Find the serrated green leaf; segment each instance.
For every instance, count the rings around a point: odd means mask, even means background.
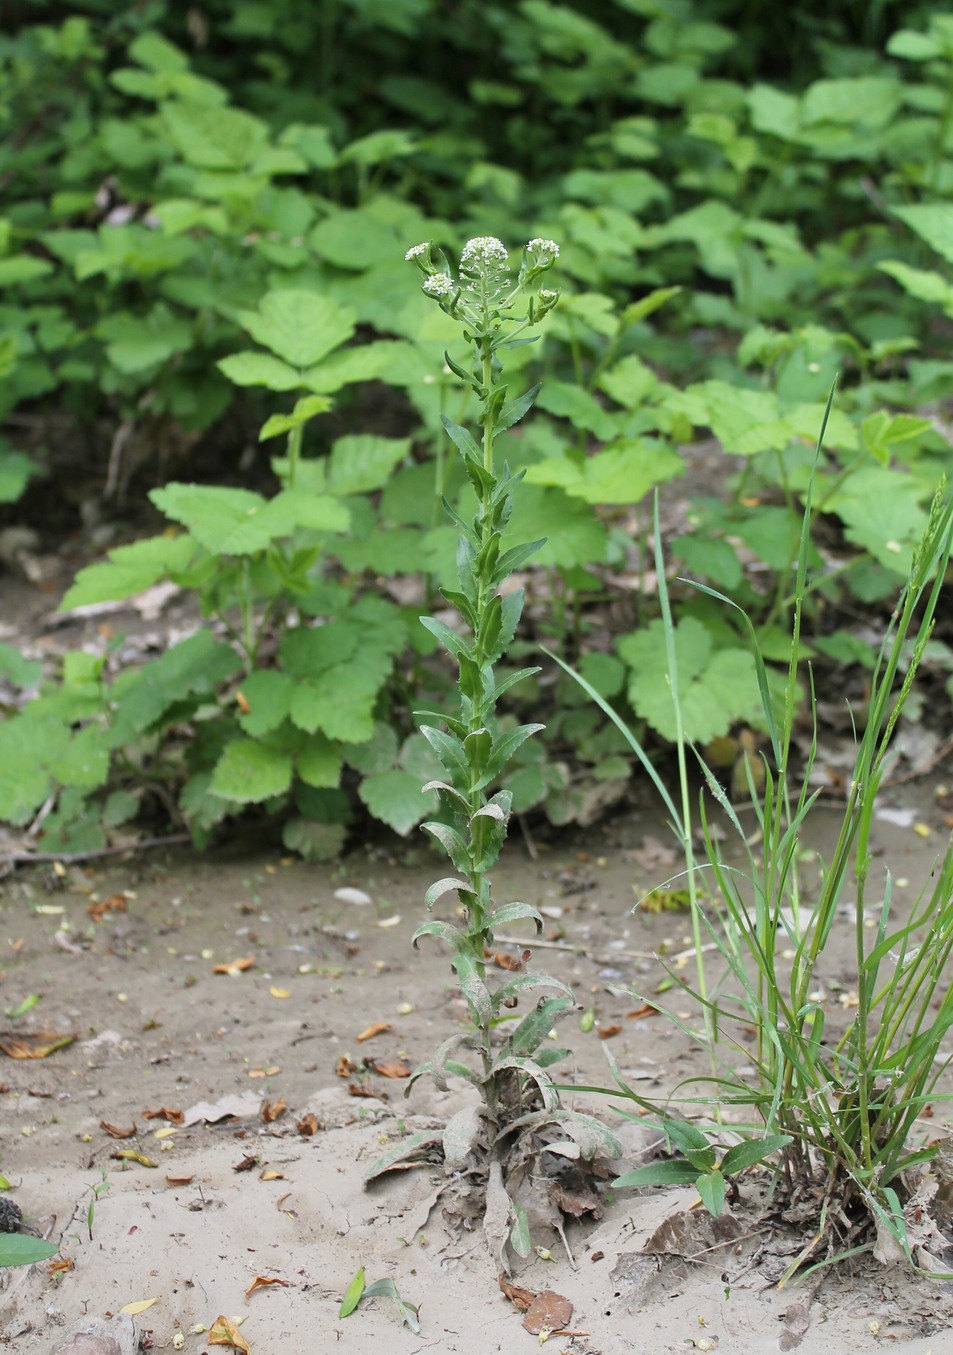
[[[143,591],[163,577],[186,569],[196,552],[196,543],[188,534],[173,537],[157,536],[115,548],[109,552],[107,561],[87,566],[79,571],[73,584],[63,599],[58,610],[67,611],[77,607],[113,600],[123,600]]]
[[[259,803],[288,790],[291,784],[293,761],[290,755],[251,739],[238,739],[228,745],[215,767],[210,788],[213,793],[226,800],[242,803]]]
[[[318,788],[336,788],[340,781],[342,762],[340,745],[319,732],[296,741],[295,762],[297,773],[306,784]]]
[[[301,371],[315,365],[327,354],[350,338],[354,331],[356,320],[354,312],[328,296],[300,289],[272,290],[262,300],[257,312],[243,311],[239,313],[240,322],[256,341],[292,368]]]
[[[250,351],[231,355],[219,361],[216,365],[230,381],[239,386],[264,386],[271,390],[280,392],[300,389],[303,383],[300,373],[269,354]]]
[[[411,439],[395,439],[366,435],[356,435],[338,439],[333,446],[330,459],[328,484],[331,492],[340,495],[362,494],[380,488],[385,484],[397,465],[406,459],[411,449]]]
[[[391,769],[363,777],[358,790],[359,796],[375,818],[386,824],[404,837],[421,821],[426,813],[432,812],[434,803],[431,796],[422,794],[419,780],[410,773],[397,769]]]
[[[184,100],[168,100],[161,105],[160,114],[173,143],[187,163],[210,170],[240,170],[249,164],[265,145],[268,133],[266,123],[241,110]]]
[[[337,822],[331,823],[299,817],[287,821],[282,830],[282,842],[287,849],[297,852],[307,861],[331,861],[340,855],[345,843],[347,832],[345,825]]]
[[[253,737],[258,738],[278,728],[288,716],[295,683],[290,675],[276,670],[257,670],[243,680],[240,690],[241,697],[239,722],[244,732]]]

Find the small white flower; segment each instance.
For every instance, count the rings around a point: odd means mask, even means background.
[[[486,236],[473,238],[466,243],[461,254],[461,267],[472,269],[480,269],[492,266],[505,266],[508,260],[507,250],[499,238]]]
[[[551,239],[539,238],[537,237],[530,240],[527,245],[527,251],[546,257],[547,260],[554,260],[559,257],[560,252],[558,244]]]
[[[540,288],[538,292],[538,296],[541,301],[546,302],[553,301],[558,298],[559,293],[556,290]]]
[[[423,242],[412,247],[405,253],[405,261],[410,261],[418,257],[426,255],[429,248],[429,242]]]
[[[442,273],[437,273],[426,278],[422,285],[422,289],[429,295],[438,298],[449,296],[455,291],[455,285],[452,280]]]

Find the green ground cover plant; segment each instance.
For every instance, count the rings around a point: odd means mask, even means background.
[[[775,685],[783,682],[793,574],[816,426],[835,371],[844,376],[817,477],[803,643],[819,664],[847,664],[858,686],[872,657],[840,618],[886,606],[906,577],[938,474],[951,466],[942,406],[953,390],[943,335],[949,312],[945,218],[953,176],[950,22],[922,6],[803,8],[765,21],[754,6],[701,0],[455,5],[453,18],[425,0],[379,5],[348,0],[319,15],[245,0],[184,19],[175,6],[90,6],[68,18],[45,2],[18,16],[0,40],[0,499],[31,519],[59,502],[69,522],[149,509],[148,532],[177,524],[179,540],[121,547],[68,593],[70,603],[123,597],[164,578],[190,589],[218,631],[211,685],[146,664],[141,681],[167,693],[161,714],[126,721],[116,713],[139,683],[111,654],[69,655],[21,716],[36,683],[16,660],[2,743],[23,789],[0,782],[0,815],[51,850],[92,850],[132,816],[181,818],[199,844],[237,813],[281,820],[287,841],[314,855],[335,851],[364,812],[405,833],[414,827],[404,794],[427,754],[409,712],[451,682],[449,670],[421,649],[404,596],[453,584],[455,539],[440,506],[467,494],[463,468],[446,453],[441,415],[465,421],[468,392],[429,361],[434,341],[462,362],[464,349],[400,265],[408,239],[478,237],[491,220],[505,238],[560,238],[562,302],[542,323],[539,349],[513,352],[509,368],[545,380],[535,418],[521,433],[520,464],[527,470],[512,530],[548,541],[532,562],[524,643],[553,642],[648,739],[669,744],[674,730],[653,678],[666,646],[656,601],[617,585],[652,569],[644,502],[660,484],[689,499],[686,526],[670,547],[688,573],[733,596],[752,618]],[[511,777],[515,812],[586,823],[624,793],[634,762],[614,726],[562,681],[552,693],[529,682],[507,695],[514,719],[553,694],[545,735],[519,749]],[[766,737],[754,664],[741,623],[706,596],[677,593],[672,603],[686,680],[686,733],[705,745],[748,727]],[[345,728],[308,711],[309,783],[287,750],[280,702],[320,670],[287,671],[285,631],[304,619],[358,624],[368,641],[362,715]],[[194,539],[197,514],[228,499],[232,512],[266,512],[253,546],[225,530]],[[713,436],[733,461],[716,486],[696,492],[688,444]],[[304,492],[319,494],[337,529],[289,520]],[[296,338],[278,335],[270,306],[295,309]],[[953,653],[934,644],[928,659],[948,686]],[[234,704],[250,680],[259,718]],[[325,351],[315,333],[325,322],[338,341]],[[288,438],[287,456],[271,457],[271,436]],[[117,732],[87,757],[104,722]],[[40,749],[39,767],[23,768],[28,745]],[[368,464],[358,480],[343,472],[358,457]]]

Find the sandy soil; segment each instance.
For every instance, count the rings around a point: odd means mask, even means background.
[[[75,1318],[154,1298],[138,1319],[151,1349],[214,1352],[207,1330],[221,1314],[236,1320],[253,1355],[380,1349],[488,1355],[548,1348],[571,1355],[617,1355],[694,1349],[753,1354],[793,1349],[839,1355],[882,1348],[922,1355],[950,1350],[953,1287],[869,1264],[804,1287],[776,1288],[787,1259],[765,1249],[756,1213],[742,1202],[729,1234],[698,1233],[692,1258],[646,1256],[642,1245],[664,1219],[692,1206],[695,1192],[631,1192],[605,1203],[602,1219],[573,1225],[548,1260],[535,1258],[517,1281],[531,1291],[554,1290],[574,1305],[568,1330],[534,1335],[500,1288],[478,1229],[454,1233],[430,1203],[441,1178],[436,1167],[390,1175],[365,1191],[361,1174],[383,1149],[411,1131],[439,1126],[464,1093],[438,1094],[421,1080],[405,1102],[400,1080],[351,1064],[422,1061],[465,1017],[444,952],[428,942],[416,953],[410,943],[426,885],[441,868],[422,845],[370,847],[333,868],[312,868],[267,852],[245,857],[148,854],[99,866],[23,873],[0,885],[0,1003],[4,1036],[45,1030],[79,1037],[41,1060],[0,1057],[0,1168],[28,1220],[58,1243],[70,1269],[38,1266],[0,1272],[0,1350],[45,1355]],[[608,1083],[604,1043],[642,1091],[661,1095],[699,1065],[686,1039],[662,1020],[633,1020],[629,983],[650,991],[662,975],[653,953],[664,940],[672,951],[689,942],[684,914],[631,914],[633,900],[672,873],[664,827],[631,815],[589,833],[585,844],[542,845],[535,861],[515,842],[497,872],[497,897],[522,898],[546,910],[551,946],[537,949],[532,962],[571,982],[581,1006],[595,1008],[595,1030],[567,1020],[560,1037],[572,1046],[577,1083]],[[881,847],[907,898],[915,896],[946,833],[930,787],[913,785],[901,797],[932,836],[884,823]],[[340,1320],[341,1295],[362,1265],[368,1282],[391,1277],[405,1301],[419,1306],[420,1334],[401,1325],[393,1302],[380,1297]],[[852,932],[847,919],[824,961],[833,1019],[840,985],[849,985]],[[628,1160],[637,1162],[650,1136],[642,1123],[624,1128]],[[587,1094],[577,1101],[617,1126],[612,1101]],[[42,999],[22,1017],[9,1016],[31,993]],[[335,895],[356,888],[371,900],[360,905]],[[389,1028],[362,1042],[357,1037],[376,1022]],[[231,975],[213,970],[254,958]]]

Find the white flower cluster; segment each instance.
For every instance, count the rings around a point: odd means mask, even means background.
[[[452,279],[441,273],[436,273],[427,277],[422,284],[422,290],[429,295],[439,298],[451,295],[455,289]]]
[[[544,257],[548,260],[554,261],[559,257],[560,251],[558,244],[551,239],[539,238],[538,237],[530,240],[527,245],[527,251]]]
[[[405,255],[405,261],[410,261],[426,255],[430,247],[429,242],[423,242],[408,249]]]
[[[556,290],[540,288],[537,294],[540,300],[546,303],[555,302],[559,295],[559,294]]]
[[[508,263],[508,253],[502,242],[496,237],[485,236],[471,239],[465,245],[462,251],[460,260],[461,268],[470,271],[481,271],[491,268],[498,268]]]

